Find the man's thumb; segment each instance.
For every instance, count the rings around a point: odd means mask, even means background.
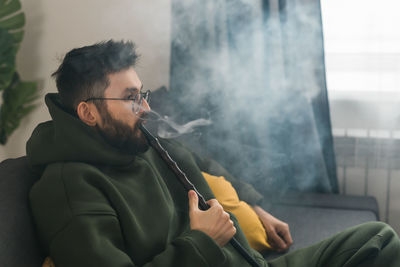
[[[198,197],[194,190],[189,190],[188,194],[189,202],[189,211],[198,210]]]

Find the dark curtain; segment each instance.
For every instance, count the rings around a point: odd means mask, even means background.
[[[204,127],[189,137],[182,137],[192,148],[215,159],[237,177],[253,184],[261,191],[285,192],[290,191],[313,192],[338,192],[335,161],[326,88],[321,13],[319,0],[256,0],[172,0],[171,65],[170,88],[163,100],[161,111],[181,123],[200,118],[211,119],[212,125]]]

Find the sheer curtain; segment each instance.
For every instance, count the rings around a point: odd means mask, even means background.
[[[204,128],[191,142],[204,153],[220,162],[236,176],[252,183],[261,190],[279,192],[292,191],[337,192],[336,166],[334,157],[325,79],[321,17],[319,1],[281,0],[262,1],[258,0],[205,0],[201,1],[189,0],[172,0],[172,41],[171,48],[170,107],[175,120],[186,122],[199,118],[212,119],[213,125]]]

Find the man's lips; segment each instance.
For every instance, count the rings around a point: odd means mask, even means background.
[[[142,120],[142,122],[140,123],[146,124],[147,122],[146,118],[148,117],[148,113],[144,113],[140,116],[140,120]]]
[[[148,115],[147,113],[143,113],[138,119],[138,120],[135,125],[135,129],[139,130],[139,125],[142,124],[146,124],[147,122],[146,117],[147,119]]]

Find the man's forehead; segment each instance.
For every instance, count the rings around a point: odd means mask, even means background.
[[[127,93],[138,92],[143,88],[143,85],[133,68],[129,68],[129,69],[108,75],[109,81],[110,82],[108,87],[107,87],[105,91],[105,95],[110,95],[108,96],[115,95],[113,96],[125,94]]]

